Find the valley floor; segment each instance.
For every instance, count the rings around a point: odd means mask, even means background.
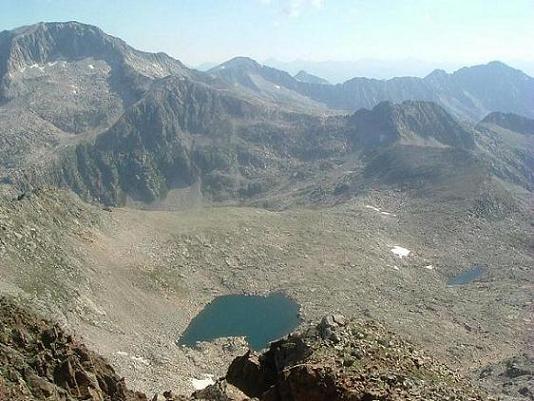
[[[466,373],[475,375],[484,366],[530,350],[534,286],[532,243],[529,234],[532,222],[519,213],[495,220],[474,217],[452,201],[447,205],[409,198],[398,192],[371,193],[341,205],[318,209],[296,209],[279,212],[243,207],[213,207],[174,212],[113,209],[112,213],[92,207],[60,191],[46,190],[25,199],[5,202],[0,210],[0,222],[5,232],[0,249],[0,289],[31,302],[83,335],[84,339],[115,364],[133,388],[150,393],[171,388],[187,393],[193,389],[192,379],[203,379],[205,374],[222,375],[232,357],[242,354],[245,344],[240,339],[229,339],[191,349],[176,346],[175,341],[194,316],[215,297],[222,294],[284,292],[299,302],[305,323],[329,313],[340,312],[346,316],[374,318]],[[447,279],[474,265],[488,266],[482,280],[461,286],[447,286]],[[69,210],[69,214],[55,215],[55,210]]]

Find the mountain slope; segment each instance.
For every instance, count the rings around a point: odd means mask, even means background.
[[[251,102],[225,90],[215,90],[210,86],[170,77],[156,85],[109,130],[98,137],[94,144],[80,145],[66,154],[53,175],[57,183],[68,186],[86,198],[109,204],[123,204],[131,200],[149,203],[163,199],[174,189],[187,188],[199,182],[201,192],[207,199],[224,200],[244,200],[265,195],[285,182],[282,178],[292,175],[296,166],[307,166],[312,169],[323,161],[346,157],[356,161],[370,149],[396,143],[418,147],[449,147],[469,150],[474,148],[473,134],[460,126],[440,107],[431,103],[407,102],[400,105],[381,104],[371,111],[360,111],[349,117],[331,117],[326,120],[308,115],[265,109],[262,104]]]
[[[463,68],[450,75],[449,80],[464,91],[472,98],[472,115],[475,116],[475,109],[477,113],[485,110],[485,114],[494,111],[498,111],[534,117],[534,79],[521,71],[510,67],[500,62],[495,61],[485,65],[481,65],[468,68]],[[455,96],[459,98],[459,93]]]
[[[534,190],[534,120],[508,113],[491,113],[477,125],[477,141],[486,158],[491,161],[491,168],[494,175],[530,191]]]
[[[371,110],[362,109],[353,114],[349,124],[355,128],[357,140],[362,146],[399,141],[405,144],[410,143],[417,143],[421,144],[428,143],[446,145],[454,147],[470,149],[474,149],[474,142],[472,134],[455,121],[444,109],[432,102],[424,102],[406,101],[401,104],[394,104],[387,102],[381,103]]]

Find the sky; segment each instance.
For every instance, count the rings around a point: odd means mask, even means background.
[[[347,61],[365,59],[387,60],[391,62],[410,59],[422,60],[439,65],[474,65],[498,59],[534,74],[534,0],[1,0],[0,30],[9,29],[42,21],[63,21],[74,20],[98,26],[108,33],[120,37],[136,48],[149,51],[163,51],[192,66],[208,62],[221,62],[236,56],[248,56],[261,61],[272,58],[284,61],[301,60],[325,61],[330,60]]]

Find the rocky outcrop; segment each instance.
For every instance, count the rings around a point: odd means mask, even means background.
[[[339,315],[324,317],[319,325],[291,335],[287,338],[273,343],[268,351],[261,355],[250,353],[233,361],[225,380],[239,388],[250,397],[268,401],[325,401],[348,400],[355,401],[380,400],[482,400],[482,396],[455,373],[389,332],[378,323],[350,321]]]
[[[140,393],[135,393],[127,389],[123,378],[119,377],[108,363],[58,326],[34,316],[5,298],[0,298],[0,400],[25,401],[39,400],[68,401],[82,400],[93,401],[146,401],[146,397]]]
[[[502,394],[504,400],[522,399],[527,400],[534,400],[534,355],[526,353],[486,366],[479,371],[479,376],[475,379],[480,382],[481,386],[491,393],[497,393]]]

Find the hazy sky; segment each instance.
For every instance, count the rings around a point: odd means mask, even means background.
[[[209,61],[222,61],[237,55],[244,55],[263,60],[271,57],[287,61],[296,59],[321,60],[354,60],[369,58],[390,60],[412,58],[443,64],[474,64],[498,59],[510,63],[534,64],[534,0],[87,0],[1,0],[0,30],[42,21],[58,21],[75,20],[99,26],[107,32],[122,38],[135,47],[151,51],[163,51],[191,65]]]

